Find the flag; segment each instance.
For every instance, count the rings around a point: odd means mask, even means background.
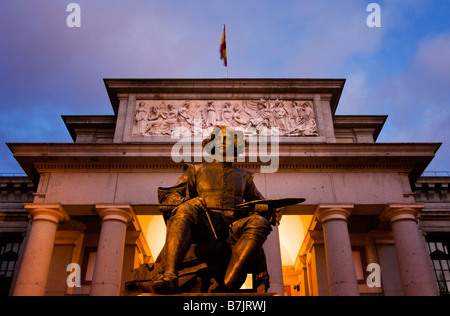
[[[222,37],[222,41],[220,47],[220,59],[224,61],[224,66],[227,67],[227,60],[226,43],[226,28],[224,24],[223,36]]]

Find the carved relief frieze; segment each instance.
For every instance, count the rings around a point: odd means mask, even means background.
[[[280,136],[293,137],[319,136],[313,100],[269,100],[261,99],[256,101],[249,100],[237,101],[224,100],[220,101],[194,101],[166,100],[162,101],[154,100],[137,100],[135,110],[133,129],[133,136],[171,136],[174,130],[181,129],[189,131],[195,135],[197,128],[206,129],[218,125],[228,126],[234,129],[246,131],[252,130],[263,134],[277,127]]]

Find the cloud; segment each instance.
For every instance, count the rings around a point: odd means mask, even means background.
[[[443,119],[445,120],[450,112],[448,101],[450,97],[450,91],[447,86],[450,81],[450,34],[438,34],[434,36],[426,38],[419,43],[419,47],[412,60],[411,66],[403,73],[394,77],[383,86],[388,94],[397,104],[392,105],[404,119],[398,122],[403,127],[408,128],[412,122],[417,122],[419,126],[415,135],[421,139],[430,128],[421,129],[420,127],[430,127]],[[428,136],[436,137],[435,131]],[[419,118],[411,121],[407,118]]]
[[[369,56],[376,52],[381,44],[385,29],[380,29],[374,30],[366,26],[367,11],[364,3],[351,1],[331,3],[322,3],[322,7],[317,6],[315,10],[310,17],[304,16],[305,25],[299,27],[301,31],[300,37],[302,45],[298,45],[297,54],[297,61],[293,70],[299,73],[303,76],[312,77],[326,77],[339,76],[352,60],[350,59],[360,56]]]
[[[413,66],[409,76],[407,78],[407,84],[410,89],[415,91],[424,97],[429,98],[436,101],[441,100],[444,96],[447,98],[449,94],[448,84],[450,81],[450,33],[446,34],[440,34],[432,37],[428,37],[421,42],[418,51],[415,56]]]
[[[426,38],[421,44],[414,60],[414,64],[409,74],[405,78],[407,90],[411,93],[412,105],[412,110],[421,116],[421,122],[414,134],[415,138],[421,141],[435,141],[444,143],[437,157],[436,161],[433,162],[432,167],[439,170],[448,170],[450,166],[447,159],[450,155],[450,102],[450,91],[449,87],[450,79],[450,33]]]
[[[376,85],[371,84],[369,76],[365,72],[357,73],[349,76],[348,84],[343,95],[338,114],[388,114],[389,118],[379,138],[378,142],[443,142],[443,145],[429,168],[433,170],[448,170],[450,166],[447,159],[450,154],[450,127],[448,123],[450,119],[450,106],[448,102],[450,98],[450,91],[447,86],[450,81],[450,34],[442,33],[427,37],[418,43],[418,48],[414,53],[406,70],[390,77]]]
[[[0,117],[0,173],[21,173],[21,169],[8,148],[5,143],[24,142],[72,142],[70,136],[66,129],[60,116],[63,109],[51,104],[44,104],[37,106],[33,106],[26,110],[20,107],[10,109],[6,112],[2,110]]]

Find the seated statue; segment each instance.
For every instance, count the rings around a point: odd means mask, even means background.
[[[168,206],[163,209],[167,227],[167,231],[165,245],[153,266],[146,265],[139,270],[140,275],[135,276],[135,282],[129,282],[127,286],[137,286],[141,292],[149,292],[157,294],[175,294],[186,291],[199,292],[238,292],[250,273],[254,275],[254,286],[261,292],[267,292],[269,285],[269,280],[263,246],[276,221],[276,213],[266,205],[256,204],[249,209],[238,209],[237,205],[247,202],[265,199],[253,183],[253,173],[234,166],[226,157],[227,148],[233,145],[235,158],[240,154],[239,145],[234,136],[230,137],[229,129],[222,127],[216,127],[211,137],[203,142],[205,147],[215,141],[215,146],[209,145],[211,155],[222,158],[210,163],[195,165],[186,165],[183,174],[173,187],[159,189],[158,194],[159,202]],[[201,285],[195,285],[199,279],[203,280]],[[194,278],[190,288],[187,283]],[[217,135],[222,135],[219,142]]]

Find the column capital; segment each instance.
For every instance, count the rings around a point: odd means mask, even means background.
[[[25,203],[24,206],[27,211],[34,221],[39,220],[46,220],[58,224],[61,222],[65,222],[69,221],[70,217],[61,204],[54,203],[54,204],[29,203],[28,203]]]
[[[319,220],[323,223],[330,220],[342,220],[347,221],[347,220],[351,213],[354,208],[354,204],[319,204],[316,210],[316,215]]]
[[[407,204],[399,203],[392,203],[387,205],[381,214],[379,218],[383,221],[389,221],[393,223],[399,220],[412,220],[417,222],[417,217],[422,209],[426,206],[422,203],[405,203]]]
[[[117,220],[125,223],[126,224],[132,219],[133,215],[131,205],[107,204],[98,204],[94,206],[102,219],[102,221],[113,220]]]

